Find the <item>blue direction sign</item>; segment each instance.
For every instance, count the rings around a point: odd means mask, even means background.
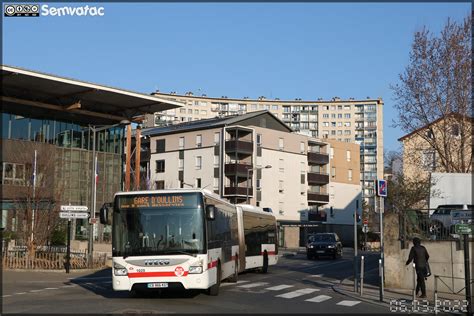
[[[377,181],[377,195],[381,197],[386,197],[387,195],[387,184],[386,180],[380,179],[379,179],[375,181]]]

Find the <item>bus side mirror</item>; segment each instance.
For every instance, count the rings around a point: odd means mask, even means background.
[[[110,204],[108,203],[104,203],[100,210],[100,223],[104,225],[110,225],[111,223],[109,216],[110,216],[109,208]]]
[[[214,220],[215,218],[215,206],[213,205],[207,205],[206,208],[206,216],[208,220]]]

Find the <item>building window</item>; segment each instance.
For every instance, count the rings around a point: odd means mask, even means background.
[[[352,169],[348,169],[348,181],[352,181]]]
[[[184,108],[180,108],[180,113],[184,114],[183,113],[185,114],[186,113],[186,109]]]
[[[345,115],[344,113],[344,118],[350,118],[351,116],[351,114],[350,113],[346,113]]]
[[[329,127],[329,122],[323,122],[323,126],[325,127]]]
[[[202,156],[196,156],[195,159],[195,166],[196,170],[200,170],[202,167]]]
[[[336,122],[331,122],[331,127],[336,127]]]
[[[257,134],[257,146],[261,146],[262,144],[262,134]]]
[[[199,115],[199,110],[196,109],[194,112],[195,115]]]
[[[305,143],[304,142],[300,142],[300,151],[301,153],[305,153]]]
[[[8,163],[4,162],[2,166],[1,174],[2,178],[2,184],[19,185],[25,185],[25,165],[23,164]],[[37,187],[40,182],[41,181],[37,181]]]
[[[338,130],[337,133],[337,135],[342,135],[342,130]]]
[[[256,187],[257,191],[259,189],[261,189],[261,179],[257,179],[256,182]]]
[[[351,126],[351,122],[344,122],[344,126],[349,127]]]
[[[279,159],[279,170],[280,172],[284,172],[284,159]]]
[[[278,105],[272,105],[272,110],[273,110],[277,111],[278,109]]]
[[[160,140],[156,140],[156,152],[159,153],[164,153],[165,151],[165,141],[167,140],[163,139],[158,139]]]
[[[331,174],[332,178],[335,178],[336,174],[336,169],[337,168],[333,167],[331,169]]]
[[[339,119],[343,117],[341,113],[339,114],[337,114],[337,118]]]
[[[338,105],[337,108],[338,110],[342,110],[343,108],[343,106],[342,105]]]
[[[193,110],[192,109],[188,109],[188,114],[192,114],[193,112]]]
[[[344,133],[344,135],[351,135],[351,130],[345,130]]]
[[[346,150],[346,157],[347,161],[351,161],[351,152],[348,150]]]
[[[178,166],[179,170],[184,170],[184,159],[179,159],[179,164]]]
[[[218,167],[219,165],[219,156],[214,156],[214,167]]]
[[[200,135],[196,135],[196,146],[198,147],[202,147],[202,135],[198,134]]]
[[[165,181],[161,180],[159,181],[155,181],[155,184],[156,190],[160,190],[165,189]]]
[[[351,106],[349,105],[345,105],[344,108],[344,110],[350,110],[351,108]]]
[[[284,182],[283,180],[279,180],[279,192],[282,193],[284,192]]]
[[[196,178],[195,185],[196,183],[195,187],[197,188],[201,188],[201,178]]]
[[[221,133],[217,132],[215,133],[214,134],[214,145],[219,145],[220,143],[220,134]]]
[[[336,135],[336,131],[335,130],[331,130],[331,135],[334,135],[332,136]]]
[[[460,136],[460,130],[459,123],[458,125],[457,123],[452,125],[451,130],[452,135],[456,137]]]
[[[157,173],[161,173],[165,172],[165,160],[157,160],[156,163],[156,168],[155,172]]]
[[[207,115],[207,110],[201,110],[201,115],[205,115],[203,116]]]
[[[329,118],[329,114],[323,114],[323,118]]]
[[[342,127],[342,122],[338,122],[337,125],[338,127]]]
[[[422,154],[422,164],[424,169],[428,171],[432,171],[435,170],[435,151],[434,151],[428,150],[430,151],[424,151]]]
[[[185,143],[185,139],[184,137],[180,137],[179,140],[179,149],[184,149]]]
[[[334,157],[334,149],[332,146],[330,149],[330,159],[333,159]]]
[[[331,116],[331,118],[336,118],[336,114],[334,113],[332,113]]]
[[[284,140],[283,138],[279,138],[279,150],[283,150],[284,148]]]

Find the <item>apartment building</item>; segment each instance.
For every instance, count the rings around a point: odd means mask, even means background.
[[[150,151],[151,179],[155,189],[191,187],[205,188],[213,191],[233,203],[247,203],[272,209],[280,224],[281,245],[296,246],[300,245],[301,226],[308,221],[327,221],[322,208],[330,202],[329,179],[329,144],[305,135],[295,133],[285,124],[268,111],[258,111],[241,115],[209,119],[169,126],[143,129],[141,134],[150,138]],[[358,157],[359,145],[336,142],[342,146],[351,145],[351,155]],[[357,164],[352,180],[360,189]],[[331,198],[336,199],[336,190]],[[343,203],[332,202],[342,207]],[[306,214],[306,219],[302,219],[302,213]],[[348,192],[339,191],[344,194]]]
[[[174,93],[164,93],[156,92],[152,95],[183,103],[182,108],[156,113],[152,116],[148,116],[145,123],[148,127],[165,125],[223,116],[249,113],[264,110],[269,111],[286,124],[294,131],[324,140],[333,139],[343,142],[360,144],[360,180],[363,190],[363,195],[369,206],[374,204],[374,180],[383,178],[383,99],[379,99],[353,100],[355,99],[343,100],[336,97],[331,100],[303,100],[299,99],[291,100],[267,99],[262,96],[257,99],[250,99],[246,97],[241,99],[229,98],[225,96],[218,98],[212,98],[205,95],[196,96],[191,92],[181,95]]]

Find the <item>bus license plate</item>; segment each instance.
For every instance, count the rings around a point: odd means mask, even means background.
[[[147,286],[149,288],[166,288],[168,287],[168,283],[148,283]]]
[[[316,253],[320,253],[321,254],[325,252],[326,251],[321,250],[317,250],[319,251],[316,251]]]

